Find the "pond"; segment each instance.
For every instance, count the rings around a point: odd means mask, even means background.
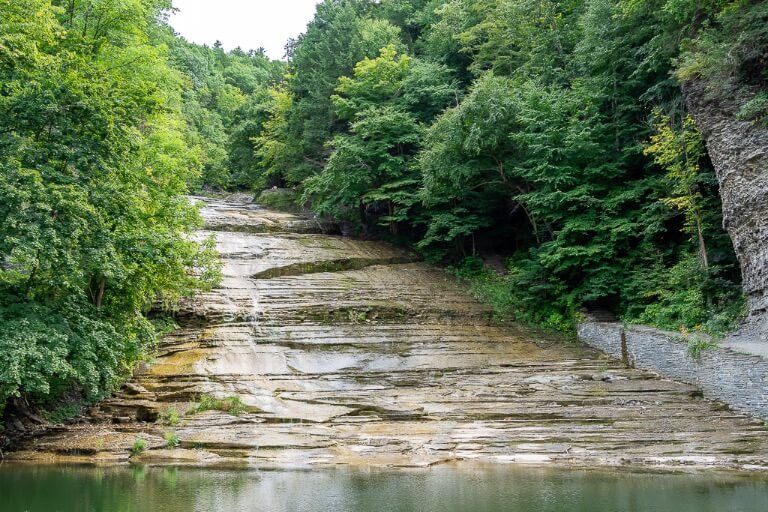
[[[296,512],[308,511],[359,512],[379,511],[460,512],[536,511],[565,512],[765,512],[768,508],[768,479],[716,473],[684,474],[666,474],[546,469],[526,467],[501,467],[474,469],[439,467],[425,470],[377,471],[350,470],[262,471],[129,466],[104,468],[82,467],[38,467],[7,465],[0,466],[0,509],[4,512],[239,512],[243,511]]]

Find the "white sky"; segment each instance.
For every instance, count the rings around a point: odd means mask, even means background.
[[[271,58],[280,59],[284,56],[284,47],[288,39],[304,32],[307,24],[313,17],[316,5],[321,0],[173,0],[173,5],[180,11],[172,16],[169,23],[175,30],[191,42],[212,45],[216,40],[220,40],[226,50],[230,50],[238,46],[246,51],[263,47]]]

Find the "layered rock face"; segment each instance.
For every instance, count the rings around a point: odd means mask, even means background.
[[[155,359],[116,395],[97,406],[79,423],[55,427],[7,458],[32,461],[114,463],[129,461],[155,464],[238,465],[267,468],[345,465],[422,467],[443,463],[554,463],[584,466],[607,465],[710,467],[768,469],[768,432],[763,423],[733,412],[718,403],[702,399],[695,387],[661,379],[652,373],[631,369],[597,352],[538,334],[514,331],[492,324],[489,310],[464,292],[452,277],[384,244],[323,235],[314,221],[245,204],[205,200],[206,231],[199,236],[215,236],[224,265],[222,286],[187,303],[181,311],[182,328],[163,339]],[[199,408],[202,396],[242,402],[243,411]],[[145,451],[135,449],[137,439],[144,439]]]
[[[768,341],[768,129],[760,125],[738,120],[736,116],[741,106],[748,101],[749,91],[745,89],[734,89],[731,95],[718,94],[716,99],[709,97],[702,82],[687,83],[684,89],[687,105],[705,138],[708,150],[717,174],[723,206],[724,226],[730,235],[742,269],[743,284],[748,301],[749,317],[743,333],[762,341]]]

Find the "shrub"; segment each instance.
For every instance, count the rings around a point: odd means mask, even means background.
[[[44,414],[45,419],[54,424],[59,424],[67,422],[79,414],[80,414],[83,409],[83,403],[79,402],[74,403],[68,403],[54,407],[50,410],[45,411]]]
[[[471,293],[481,302],[488,304],[493,308],[495,318],[500,321],[513,321],[532,326],[559,331],[570,334],[574,332],[575,309],[571,306],[567,295],[560,284],[555,280],[542,277],[535,263],[528,259],[512,261],[508,264],[509,274],[501,275],[485,267],[481,260],[471,257],[464,260],[454,271],[459,280],[469,285]]]
[[[164,435],[165,442],[167,448],[172,449],[179,447],[181,443],[179,436],[174,432],[166,432]]]
[[[693,335],[688,339],[687,346],[687,353],[693,358],[697,360],[701,358],[702,351],[717,347],[717,343],[708,338],[697,335]]]
[[[132,446],[130,451],[132,456],[137,456],[144,452],[147,448],[147,442],[141,438],[137,438],[134,442]]]
[[[160,412],[159,421],[163,424],[169,426],[175,426],[179,423],[180,419],[180,414],[178,410],[174,407],[170,407]]]
[[[624,319],[630,322],[647,324],[664,329],[679,331],[696,331],[719,336],[733,329],[738,322],[744,315],[744,300],[739,286],[721,276],[717,267],[704,270],[695,255],[691,254],[672,267],[667,269],[658,267],[649,271],[644,269],[632,280],[637,288],[636,295],[630,299],[633,306]]]
[[[300,197],[296,191],[292,189],[266,189],[260,193],[256,201],[257,204],[278,210],[289,211],[295,211],[299,210]]]

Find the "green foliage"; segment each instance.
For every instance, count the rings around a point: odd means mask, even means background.
[[[255,201],[259,205],[283,211],[295,211],[300,210],[300,198],[296,190],[292,189],[266,189],[259,194]]]
[[[163,21],[171,4],[166,0],[86,0],[80,1],[0,0],[0,355],[0,410],[10,397],[52,398],[75,386],[92,399],[115,387],[166,326],[146,320],[146,311],[212,285],[220,276],[211,239],[197,245],[186,234],[201,224],[194,206],[184,197],[189,188],[261,188],[294,186],[316,213],[338,219],[365,235],[386,235],[413,246],[432,260],[454,262],[489,253],[507,258],[508,273],[502,276],[484,270],[475,258],[466,261],[459,272],[478,296],[492,303],[501,317],[567,331],[580,307],[609,309],[623,318],[673,329],[724,332],[743,310],[736,259],[722,224],[716,181],[701,137],[683,107],[679,80],[704,80],[711,96],[743,93],[742,119],[764,124],[768,110],[768,8],[765,2],[738,0],[567,0],[323,0],[306,32],[288,46],[288,63],[270,61],[261,53],[193,45],[173,35]],[[244,411],[241,399],[203,396],[194,410]]]
[[[280,78],[283,72],[283,63],[271,61],[260,52],[253,51],[246,53],[238,49],[227,53],[219,46],[210,47],[191,44],[182,39],[167,35],[171,61],[175,68],[183,73],[186,82],[183,95],[183,116],[189,129],[188,137],[194,144],[203,168],[201,177],[193,182],[195,186],[221,189],[252,186],[257,178],[261,165],[255,153],[257,147],[253,140],[261,135],[264,123],[268,116],[267,105],[269,101],[268,88],[271,83]]]
[[[476,75],[491,69],[495,74],[508,75],[522,73],[548,81],[557,80],[568,64],[576,38],[573,25],[578,21],[577,12],[584,7],[585,2],[574,0],[561,1],[541,0],[529,0],[507,1],[489,0],[473,1],[459,0],[468,12],[471,21],[456,37],[461,46],[460,52],[472,55],[472,61],[469,67]]]
[[[252,141],[256,147],[255,153],[259,166],[259,171],[253,182],[254,187],[258,189],[273,185],[279,185],[285,182],[292,182],[301,181],[301,177],[296,177],[292,171],[292,167],[296,158],[296,149],[291,146],[288,141],[290,136],[287,116],[293,105],[293,96],[283,88],[270,88],[268,101],[264,101],[264,108],[267,116],[258,135]]]
[[[665,7],[685,20],[696,20],[691,27],[696,36],[683,41],[684,49],[680,56],[677,72],[680,77],[687,80],[699,77],[708,81],[715,90],[739,83],[754,84],[764,83],[768,76],[768,66],[766,62],[768,43],[768,6],[764,2],[739,0],[711,0],[698,7],[692,2],[675,2],[669,0]]]
[[[366,57],[374,57],[381,48],[390,44],[399,45],[399,29],[384,20],[370,18],[365,15],[374,4],[369,0],[325,0],[318,5],[315,17],[309,24],[306,30],[288,49],[291,60],[291,74],[287,82],[294,104],[287,118],[288,140],[295,150],[291,151],[292,159],[292,180],[299,182],[322,169],[327,155],[325,143],[338,133],[334,109],[331,98],[335,91],[339,77],[349,75],[357,62]]]
[[[764,6],[757,2],[680,2],[676,0],[578,0],[559,2],[524,0],[323,2],[308,30],[292,47],[286,97],[272,118],[278,128],[257,142],[266,154],[280,154],[280,177],[291,176],[315,211],[342,221],[369,236],[381,225],[434,260],[453,260],[494,251],[510,258],[510,274],[503,277],[481,274],[472,279],[476,292],[487,296],[505,316],[566,330],[579,307],[607,308],[626,318],[643,318],[658,325],[716,330],[733,320],[739,307],[735,256],[722,229],[716,183],[699,132],[683,111],[680,87],[674,78],[676,62],[680,76],[733,77],[757,85],[764,78],[762,46],[750,44],[742,33],[762,42]],[[688,315],[674,309],[655,282],[642,276],[666,272],[689,277],[679,280]],[[763,101],[759,91],[741,113],[745,119],[763,119]],[[694,246],[702,263],[694,270],[687,265]],[[725,63],[728,51],[739,56],[738,62]],[[650,112],[655,112],[655,127],[646,122]],[[711,325],[698,321],[704,313],[712,320]]]
[[[62,424],[72,419],[81,413],[83,409],[83,403],[76,402],[74,403],[68,403],[57,406],[45,412],[44,416],[46,420],[53,424]]]
[[[131,456],[137,456],[143,453],[147,448],[147,441],[141,438],[137,438],[134,442],[130,450]]]
[[[181,443],[180,437],[174,432],[170,431],[164,433],[165,446],[169,449],[174,449],[179,447]]]
[[[641,269],[633,278],[633,283],[637,284],[639,292],[632,302],[633,306],[629,309],[626,319],[631,322],[655,325],[665,329],[673,330],[688,329],[705,332],[714,335],[722,335],[733,329],[745,313],[745,305],[738,286],[724,277],[724,270],[717,267],[703,269],[700,259],[693,255],[687,255],[671,268],[665,268],[660,265],[650,269]]]
[[[182,77],[168,65],[165,46],[156,41],[158,18],[168,5],[155,0],[89,1],[72,4],[66,11],[48,2],[25,0],[0,3],[0,170],[0,354],[0,409],[10,396],[51,397],[76,384],[89,399],[115,387],[155,338],[154,328],[143,315],[156,302],[169,304],[207,283],[215,256],[209,247],[192,243],[185,234],[200,224],[196,210],[183,195],[199,170],[196,152],[188,148],[186,127],[180,113]]]
[[[738,117],[743,120],[751,121],[764,124],[768,123],[768,91],[761,91],[751,100],[744,105],[740,110]]]
[[[703,351],[718,347],[717,343],[704,337],[696,335],[693,335],[688,337],[686,350],[689,356],[696,360],[700,359]]]
[[[305,201],[312,201],[314,210],[318,213],[353,222],[365,228],[370,220],[389,226],[391,234],[397,234],[397,223],[408,218],[407,212],[417,201],[413,188],[418,182],[413,160],[420,138],[421,122],[416,111],[438,112],[457,93],[452,85],[444,85],[450,74],[442,67],[433,65],[426,72],[424,63],[416,67],[416,61],[407,55],[400,55],[393,44],[380,49],[379,57],[362,59],[355,67],[352,77],[341,77],[335,95],[331,97],[338,117],[349,123],[349,132],[335,137],[328,146],[333,150],[323,171],[304,181]]]
[[[699,162],[704,156],[704,144],[700,134],[690,114],[684,118],[677,130],[672,124],[671,118],[657,110],[655,114],[657,119],[656,133],[651,136],[650,143],[645,149],[644,154],[653,156],[654,162],[665,170],[671,196],[662,198],[662,202],[684,214],[686,230],[693,236],[698,246],[700,261],[705,270],[709,267],[709,259],[704,238],[703,209],[706,205],[704,197],[698,187],[700,168]]]
[[[198,403],[192,406],[187,412],[187,414],[194,414],[210,410],[215,410],[225,412],[235,416],[239,415],[246,411],[246,407],[239,396],[235,395],[223,398],[217,398],[211,395],[203,395],[199,396]]]
[[[571,334],[575,333],[575,322],[576,314],[573,307],[562,307],[558,302],[558,294],[564,292],[564,286],[542,281],[533,261],[525,261],[509,262],[509,273],[501,275],[485,267],[481,260],[471,257],[462,261],[461,265],[455,268],[454,273],[461,281],[468,284],[473,295],[479,300],[492,306],[496,320],[502,321],[512,321]],[[547,305],[538,299],[539,294],[551,297],[552,301]]]
[[[181,418],[178,409],[172,406],[161,411],[157,420],[164,425],[171,426],[175,426],[179,423]]]

